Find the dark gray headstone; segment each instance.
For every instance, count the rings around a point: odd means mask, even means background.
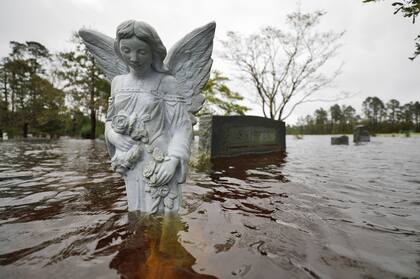
[[[285,138],[285,123],[281,121],[277,121],[261,117],[253,116],[209,116],[200,118],[200,136],[199,145],[201,150],[210,154],[212,158],[229,157],[248,154],[256,154],[285,151],[286,147]]]
[[[353,141],[356,142],[370,142],[370,135],[368,130],[366,126],[362,125],[359,125],[355,127],[353,133]]]
[[[331,137],[331,144],[334,145],[348,145],[349,143],[349,137],[345,135],[337,137]]]

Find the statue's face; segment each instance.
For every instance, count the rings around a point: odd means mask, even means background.
[[[152,62],[152,52],[150,46],[145,42],[141,40],[134,36],[127,39],[120,39],[120,51],[124,60],[133,71],[138,73],[142,73],[146,72],[150,69]]]

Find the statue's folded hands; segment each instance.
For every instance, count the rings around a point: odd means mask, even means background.
[[[112,144],[118,149],[125,152],[129,150],[129,149],[137,142],[130,137],[130,136],[117,133],[112,129],[107,129],[106,133],[106,137],[108,141]]]
[[[179,163],[179,159],[175,157],[169,157],[171,158],[167,161],[163,161],[161,165],[160,163],[157,167],[157,174],[156,185],[160,186],[166,184],[171,180],[175,173],[177,167]]]

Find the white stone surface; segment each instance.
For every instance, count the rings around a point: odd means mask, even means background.
[[[178,211],[182,200],[181,184],[185,182],[192,141],[192,127],[195,122],[194,114],[200,110],[204,100],[201,90],[208,80],[212,62],[211,58],[215,26],[213,22],[195,30],[185,36],[167,53],[156,31],[148,24],[140,21],[128,20],[118,26],[116,40],[98,32],[84,29],[79,31],[80,35],[111,83],[111,94],[106,122],[105,137],[114,170],[123,176],[126,186],[129,211],[140,211],[152,213]]]

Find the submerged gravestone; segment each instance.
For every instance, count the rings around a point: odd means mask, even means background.
[[[345,135],[337,137],[331,137],[331,144],[334,145],[348,145],[349,143],[349,137]]]
[[[283,151],[286,151],[286,141],[285,137],[286,133],[284,122],[256,116],[207,116],[200,118],[199,136],[199,147],[201,151],[209,154],[212,159],[217,158],[238,156],[240,155],[259,154]]]
[[[357,143],[360,142],[370,142],[370,135],[368,130],[366,126],[362,125],[359,125],[355,127],[353,133],[353,142]]]
[[[166,49],[154,28],[144,22],[129,20],[118,25],[115,40],[101,33],[90,30],[79,30],[80,36],[111,83],[111,93],[105,127],[105,138],[113,170],[121,174],[125,181],[129,211],[140,211],[149,213],[164,212],[177,212],[181,205],[182,197],[181,184],[185,182],[192,141],[192,127],[195,121],[194,114],[201,109],[204,99],[201,91],[208,80],[212,63],[211,58],[215,28],[215,23],[210,23],[191,32],[174,45],[167,55]]]

